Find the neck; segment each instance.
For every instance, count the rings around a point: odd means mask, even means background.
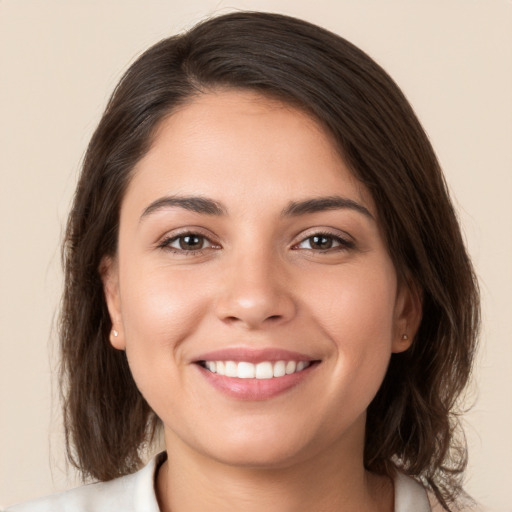
[[[226,464],[199,454],[186,445],[174,439],[170,447],[167,441],[170,457],[161,467],[157,477],[157,493],[161,512],[185,512],[198,509],[204,512],[237,512],[241,510],[248,512],[304,512],[313,510],[320,512],[393,512],[393,488],[391,480],[366,472],[363,466],[361,450],[353,448],[338,452],[338,447],[330,446],[328,450],[313,457],[276,467],[266,468],[243,467]]]

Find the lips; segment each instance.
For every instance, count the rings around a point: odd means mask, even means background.
[[[235,349],[225,349],[203,354],[194,361],[203,376],[214,388],[231,397],[243,400],[264,400],[272,398],[291,389],[306,379],[320,362],[303,354],[284,350],[272,349],[257,350],[253,349],[239,348]]]

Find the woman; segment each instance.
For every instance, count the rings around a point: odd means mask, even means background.
[[[66,279],[61,328],[65,419],[69,457],[85,476],[102,482],[16,507],[11,510],[156,510],[177,512],[194,510],[359,511],[428,511],[429,499],[448,511],[459,508],[465,453],[456,422],[457,400],[470,375],[479,319],[477,285],[436,157],[413,111],[393,81],[368,56],[338,36],[300,20],[267,13],[236,13],[210,19],[184,34],[160,42],[143,54],[120,81],[89,146],[68,224],[64,250]],[[167,449],[140,470],[142,456],[161,428]]]

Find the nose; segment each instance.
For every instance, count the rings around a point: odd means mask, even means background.
[[[226,323],[239,325],[251,330],[273,325],[283,324],[291,320],[296,315],[296,306],[289,280],[283,268],[275,259],[253,254],[250,258],[242,256],[230,264],[225,274],[216,305],[216,314],[219,319]]]

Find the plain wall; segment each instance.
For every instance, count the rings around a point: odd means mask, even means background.
[[[268,10],[302,17],[337,32],[365,50],[393,76],[412,103],[437,152],[453,195],[482,287],[484,328],[475,381],[467,403],[474,406],[465,418],[470,451],[467,490],[494,511],[512,511],[509,486],[512,481],[512,235],[512,4],[511,0],[315,0],[220,0],[89,0],[0,0],[0,506],[63,489],[76,483],[72,472],[67,474],[60,423],[58,388],[52,381],[57,363],[53,325],[62,286],[58,248],[83,152],[109,96],[120,75],[141,51],[160,39],[189,27],[205,15],[237,9]]]

